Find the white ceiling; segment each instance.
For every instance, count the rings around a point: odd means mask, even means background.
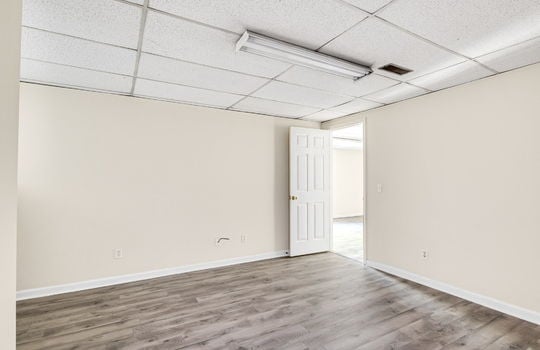
[[[352,126],[340,129],[333,130],[332,133],[333,140],[332,145],[334,149],[357,150],[361,150],[363,147],[363,124],[358,124]]]
[[[363,124],[359,124],[335,130],[332,131],[332,137],[336,138],[353,140],[360,141],[363,139]]]
[[[23,15],[21,80],[74,88],[123,94],[291,118],[326,121],[464,83],[540,61],[540,0],[229,0],[225,1],[203,0],[23,0]],[[374,73],[355,82],[342,77],[235,50],[235,43],[246,29],[349,60],[372,66]],[[401,76],[377,69],[390,62],[414,71]]]

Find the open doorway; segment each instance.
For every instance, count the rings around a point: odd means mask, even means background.
[[[363,123],[345,128],[337,129],[332,132],[333,142],[333,200],[332,206],[333,218],[332,250],[336,253],[363,263],[364,259],[364,229],[363,225],[364,207],[364,160],[363,137]]]

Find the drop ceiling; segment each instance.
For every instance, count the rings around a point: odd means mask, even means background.
[[[382,106],[479,79],[540,61],[540,1],[534,0],[238,0],[217,1],[212,0],[23,0],[21,81],[141,97],[291,118],[324,121]],[[374,73],[357,81],[272,59],[236,51],[234,46],[242,33],[249,30],[358,63],[372,66]],[[390,63],[411,69],[411,73],[400,76],[377,68]]]
[[[363,141],[363,124],[358,124],[352,126],[340,129],[333,130],[332,133],[333,141],[332,145],[334,149],[349,150],[361,150],[363,147],[362,139]]]

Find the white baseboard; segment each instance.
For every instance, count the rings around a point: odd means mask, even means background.
[[[521,319],[540,325],[540,313],[517,306],[503,302],[499,300],[472,292],[435,280],[391,266],[377,262],[368,260],[366,266],[403,278],[458,297]]]
[[[251,262],[276,258],[288,256],[288,251],[276,251],[255,255],[214,261],[196,264],[163,269],[131,274],[103,278],[72,283],[32,289],[22,290],[17,292],[16,297],[17,301],[47,296],[90,289],[137,281],[166,276],[190,272]]]

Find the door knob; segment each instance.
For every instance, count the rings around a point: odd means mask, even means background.
[[[299,198],[296,196],[289,196],[289,199],[292,200],[296,200]]]

